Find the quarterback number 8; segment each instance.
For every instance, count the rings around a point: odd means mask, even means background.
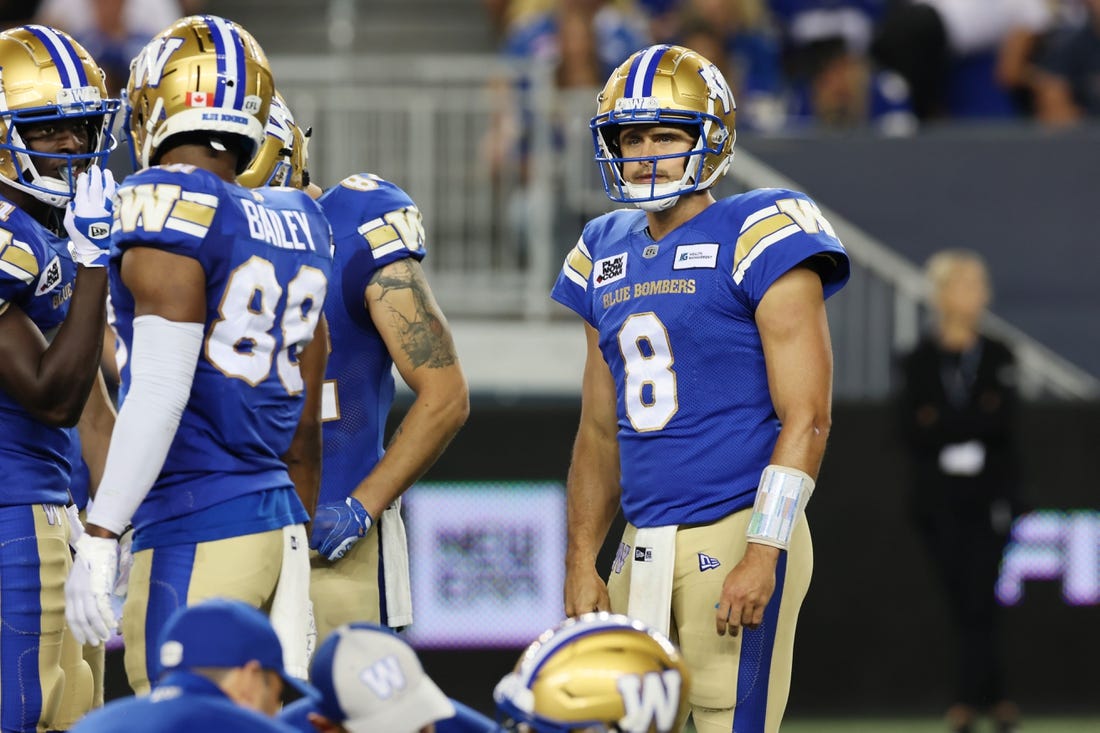
[[[276,307],[283,295],[283,289],[278,281],[273,263],[254,255],[231,273],[219,310],[219,319],[212,326],[208,335],[206,353],[210,362],[226,375],[244,380],[252,386],[257,386],[269,376],[275,350],[280,341],[273,334],[276,323]],[[327,286],[326,277],[320,269],[303,265],[287,285],[285,305],[280,325],[282,347],[278,352],[276,363],[279,380],[290,395],[300,393],[304,386],[295,354],[290,347],[310,341],[320,314]]]
[[[662,429],[678,410],[677,377],[672,368],[674,360],[666,329],[658,317],[652,312],[630,315],[618,333],[618,341],[624,364],[625,388],[625,410],[634,429],[639,432],[648,432]]]

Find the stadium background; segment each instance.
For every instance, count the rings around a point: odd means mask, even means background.
[[[904,516],[900,453],[889,404],[892,354],[914,339],[924,316],[917,264],[936,248],[967,245],[986,254],[997,291],[991,328],[1016,344],[1025,368],[1027,399],[1022,424],[1025,492],[1033,511],[1017,530],[1002,590],[1006,594],[1009,684],[1033,730],[1100,730],[1100,604],[1100,516],[1097,499],[1100,353],[1095,214],[1100,130],[1088,127],[1057,135],[1021,124],[943,126],[903,140],[866,135],[739,137],[734,171],[719,193],[784,182],[806,191],[826,208],[857,264],[851,285],[829,304],[838,370],[833,434],[810,517],[815,539],[815,576],[800,622],[789,730],[904,730],[899,715],[933,731],[948,693],[950,666],[941,598]],[[479,0],[328,0],[209,0],[204,9],[241,21],[268,49],[279,86],[304,126],[314,126],[313,172],[322,185],[363,169],[397,181],[421,204],[429,231],[429,277],[452,324],[473,391],[469,423],[407,502],[418,618],[415,641],[429,671],[451,695],[488,712],[492,685],[514,663],[520,647],[560,612],[561,492],[577,417],[583,340],[579,325],[545,297],[561,256],[571,246],[584,219],[607,208],[591,162],[586,122],[595,94],[556,96],[545,70],[503,65],[495,53]],[[498,91],[523,75],[530,75],[529,178],[507,167],[490,176],[481,154],[503,99]],[[123,678],[117,654],[112,654],[113,679]],[[391,425],[409,402],[401,392]]]

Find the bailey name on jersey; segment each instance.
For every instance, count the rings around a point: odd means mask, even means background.
[[[256,202],[242,199],[241,204],[248,222],[250,235],[255,239],[264,241],[273,246],[288,249],[317,251],[308,223],[308,217],[304,211],[290,210],[273,211]],[[299,240],[299,234],[304,234],[306,242]]]

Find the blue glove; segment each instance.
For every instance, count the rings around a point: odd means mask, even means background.
[[[112,224],[113,201],[116,185],[111,171],[94,165],[77,177],[75,195],[66,209],[64,220],[65,229],[70,238],[69,250],[74,260],[85,267],[106,267],[110,252],[110,236]]]
[[[313,522],[310,540],[310,548],[316,550],[330,561],[335,561],[341,558],[357,541],[368,533],[372,526],[373,520],[360,502],[350,495],[344,502],[318,506]]]

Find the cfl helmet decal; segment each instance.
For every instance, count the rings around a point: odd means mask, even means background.
[[[8,184],[52,206],[65,206],[75,193],[75,180],[78,173],[94,163],[105,167],[107,157],[117,144],[110,132],[120,103],[107,97],[104,72],[81,45],[64,32],[42,25],[27,25],[0,32],[0,175]],[[52,123],[71,125],[75,121],[83,124],[88,138],[87,149],[76,153],[32,151],[23,133],[30,126],[48,126]],[[47,175],[38,168],[46,160],[62,160],[56,175]]]
[[[695,52],[679,46],[657,45],[636,52],[614,71],[597,98],[597,113],[590,122],[596,155],[607,194],[612,201],[630,203],[650,212],[669,208],[684,194],[709,188],[725,174],[732,160],[735,137],[736,104],[728,84],[714,64]],[[621,126],[632,124],[659,124],[685,126],[693,131],[697,139],[693,150],[671,155],[637,158],[623,158],[617,141]],[[667,183],[636,184],[627,182],[622,175],[623,162],[652,161],[655,165],[657,158],[685,158],[685,170],[680,180]]]

